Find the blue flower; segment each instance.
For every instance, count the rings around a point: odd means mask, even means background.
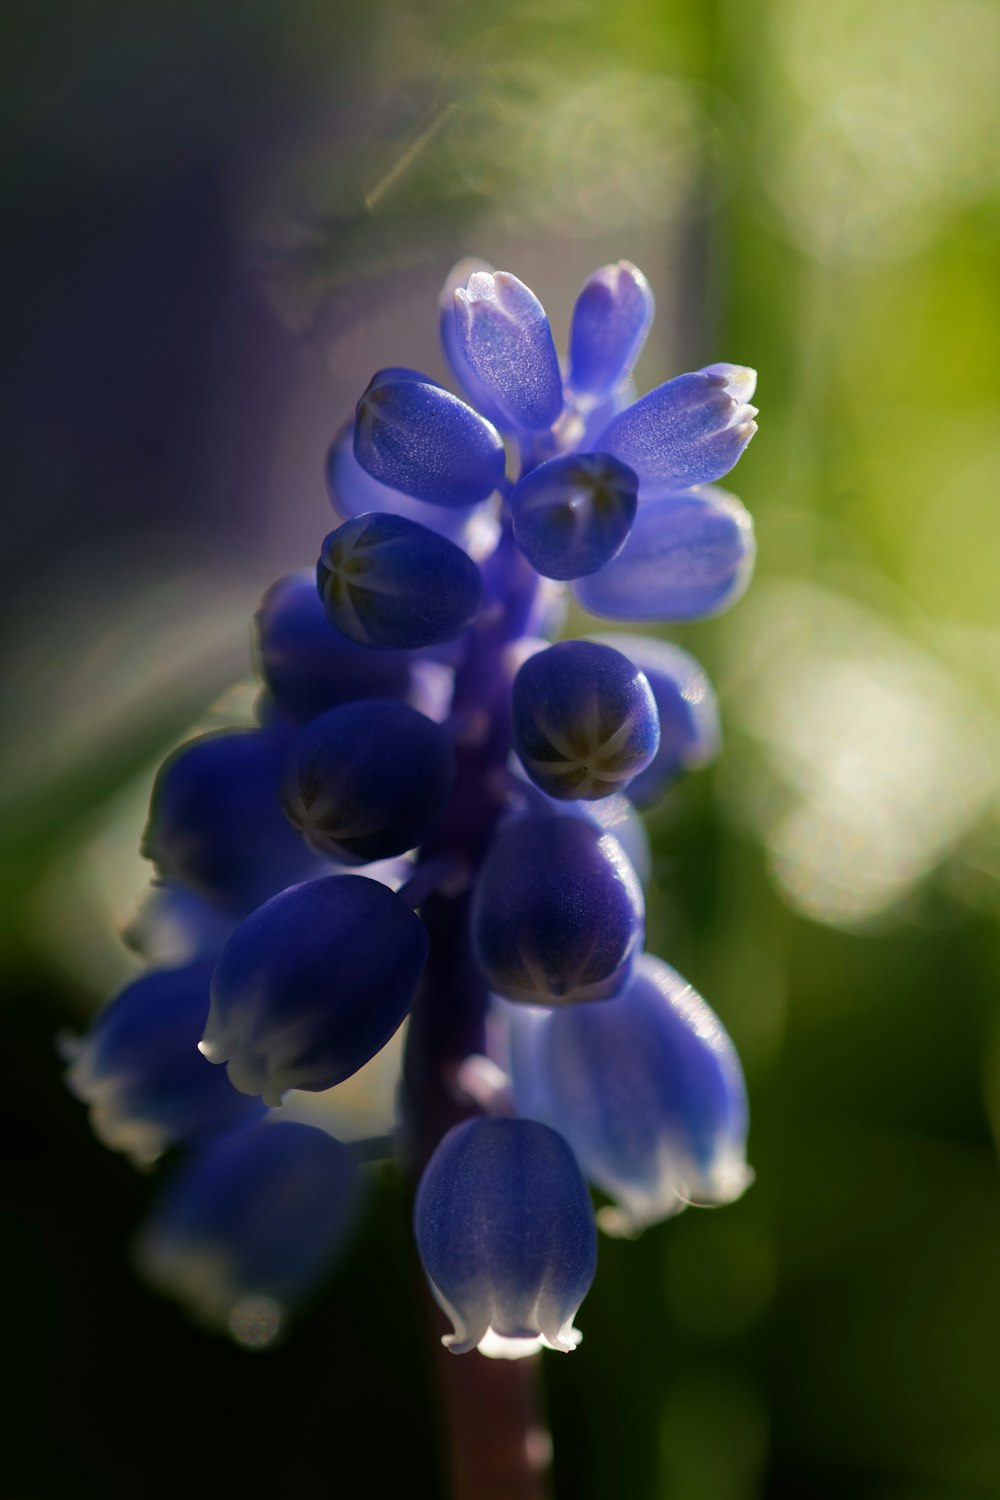
[[[314,579],[293,573],[270,588],[256,616],[257,730],[234,729],[183,745],[157,776],[144,847],[165,884],[132,935],[148,962],[180,954],[198,965],[140,979],[98,1017],[68,1073],[103,1138],[145,1160],[176,1143],[194,1150],[143,1235],[142,1262],[153,1279],[247,1342],[264,1342],[282,1304],[306,1296],[346,1234],[356,1196],[352,1155],[320,1131],[271,1121],[210,1135],[299,1089],[321,1094],[357,1074],[408,1019],[400,1095],[407,1163],[422,1162],[414,1231],[433,1292],[455,1325],[448,1347],[510,1357],[578,1342],[572,1321],[595,1273],[595,1222],[583,1173],[615,1199],[614,1224],[629,1232],[692,1203],[728,1202],[746,1186],[746,1093],[733,1046],[708,1006],[663,962],[643,954],[649,847],[637,812],[719,749],[716,702],[702,668],[678,646],[639,635],[552,643],[568,591],[592,614],[616,620],[698,621],[733,605],[749,582],[754,558],[753,523],[738,499],[715,487],[756,433],[755,372],[739,364],[711,363],[637,396],[631,379],[655,311],[648,282],[628,261],[599,268],[579,291],[563,362],[537,295],[510,272],[467,260],[450,274],[440,301],[440,337],[465,399],[409,366],[379,369],[330,444],[325,475],[338,525],[324,541]],[[465,1117],[500,1102],[488,1055],[494,1006],[509,1013],[515,1117]]]
[[[416,1198],[414,1228],[419,1252],[435,1298],[452,1322],[455,1330],[442,1341],[456,1355],[476,1348],[493,1357],[516,1358],[531,1354],[544,1346],[568,1353],[581,1339],[572,1322],[597,1269],[594,1215],[584,1181],[569,1146],[555,1131],[529,1120],[479,1118],[455,1126],[441,1142],[423,1174]]]
[[[602,1216],[602,1226],[629,1234],[691,1205],[717,1205],[735,1200],[753,1179],[745,1157],[748,1112],[743,1074],[733,1044],[713,1011],[685,980],[659,959],[647,954],[636,961],[631,981],[617,997],[595,1006],[574,1006],[521,1020],[511,1006],[510,1023],[517,1033],[512,1050],[515,1091],[521,1109],[558,1129],[573,1147],[588,1177],[615,1200],[616,1212]]]

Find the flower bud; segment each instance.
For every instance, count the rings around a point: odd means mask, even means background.
[[[364,698],[403,698],[411,687],[411,659],[402,653],[382,652],[376,657],[346,637],[328,620],[317,591],[315,574],[303,571],[280,578],[266,593],[255,617],[257,666],[274,703],[290,721],[305,722],[339,705]]]
[[[640,884],[619,842],[589,821],[533,813],[504,825],[495,835],[477,885],[472,922],[476,955],[492,990],[503,997],[533,1004],[555,1005],[586,1000],[603,1000],[619,992],[643,941],[644,901]]]
[[[550,579],[569,580],[598,572],[624,546],[636,514],[638,482],[634,472],[606,453],[559,456],[532,470],[515,486],[509,503],[517,545],[537,572]]]
[[[318,876],[325,867],[283,817],[278,798],[278,787],[287,741],[283,730],[228,730],[203,736],[180,747],[164,763],[156,776],[142,846],[143,856],[153,861],[161,878],[182,883],[221,908],[241,915],[290,884]]]
[[[467,506],[487,498],[504,477],[505,453],[502,440],[492,425],[458,398],[430,380],[411,371],[386,370],[376,375],[358,404],[355,421],[354,454],[359,464],[377,481],[416,499],[443,506]]]
[[[531,779],[550,797],[594,801],[620,790],[649,765],[659,746],[659,725],[655,701],[645,676],[626,656],[610,647],[587,641],[565,641],[532,656],[520,668],[513,684],[513,722],[515,747]]]
[[[332,876],[291,888],[254,911],[232,935],[217,963],[211,984],[211,1005],[201,1050],[212,1063],[226,1063],[231,1083],[243,1093],[261,1095],[268,1105],[278,1105],[287,1088],[322,1091],[350,1076],[381,1049],[398,1028],[410,1006],[427,955],[428,939],[420,920],[399,896],[377,881],[359,875]]]
[[[684,772],[697,770],[711,762],[719,752],[721,734],[717,701],[707,674],[693,656],[672,643],[651,637],[617,634],[602,638],[604,644],[623,650],[648,679],[656,704],[660,727],[660,745],[650,765],[629,783],[626,796],[639,807],[646,807],[657,801],[672,782]]]
[[[477,271],[470,276],[466,287],[455,290],[454,302],[458,342],[465,360],[504,418],[507,428],[526,432],[546,430],[558,419],[564,403],[559,364],[547,316],[541,304],[529,288],[509,273]]]
[[[285,1311],[304,1300],[327,1272],[356,1221],[361,1199],[356,1160],[350,1149],[320,1129],[305,1124],[267,1121],[216,1140],[189,1160],[168,1185],[139,1239],[136,1256],[143,1274],[158,1289],[181,1300],[196,1317],[213,1326],[227,1327],[242,1342],[260,1348],[278,1332]]]
[[[456,1355],[475,1349],[492,1357],[515,1358],[533,1354],[543,1346],[568,1352],[581,1341],[572,1321],[596,1273],[596,1238],[591,1200],[571,1149],[555,1131],[533,1121],[507,1118],[474,1118],[453,1128],[441,1142],[424,1171],[416,1198],[414,1229],[420,1256],[435,1298],[455,1327],[442,1341]]]
[[[106,1147],[126,1153],[136,1165],[149,1165],[171,1146],[194,1141],[253,1118],[262,1106],[234,1090],[224,1075],[211,1067],[197,1049],[208,1011],[212,963],[199,963],[180,968],[149,972],[130,983],[96,1016],[84,1038],[64,1044],[70,1065],[65,1080],[71,1091],[89,1107],[91,1128]]]
[[[600,438],[597,445],[631,467],[643,482],[651,482],[663,488],[680,490],[719,479],[732,468],[755,433],[757,409],[747,404],[756,383],[756,372],[745,367],[720,364],[677,377],[653,390],[615,417]]]
[[[469,624],[481,601],[482,585],[478,567],[458,546],[424,526],[396,515],[374,513],[354,518],[326,537],[317,567],[317,584],[327,617],[345,636],[359,645],[378,650],[418,649],[453,639]]]
[[[705,618],[730,608],[742,595],[751,579],[756,551],[752,518],[736,497],[714,487],[641,501],[631,535],[620,553],[600,573],[576,582],[572,590],[582,607],[596,615],[618,620],[685,621]]]
[[[441,812],[450,793],[454,772],[454,750],[449,732],[404,703],[370,700],[337,708],[313,721],[292,738],[283,778],[281,801],[287,817],[312,846],[327,856],[354,864],[383,859],[406,852],[421,842]]]
[[[387,512],[415,520],[464,547],[471,531],[473,520],[480,513],[475,507],[432,505],[423,500],[416,499],[373,478],[354,457],[354,423],[349,421],[339,432],[328,450],[326,462],[327,489],[333,511],[341,522],[369,512]]]
[[[719,1205],[738,1198],[753,1178],[745,1160],[747,1105],[742,1071],[733,1044],[708,1004],[672,968],[648,953],[637,959],[630,982],[617,997],[595,1006],[573,1006],[532,1018],[531,1029],[520,1028],[512,1054],[515,1090],[520,1106],[559,1130],[571,1144],[587,1176],[616,1202],[618,1214],[602,1218],[603,1226],[630,1233],[670,1216],[688,1204]]]
[[[439,330],[442,347],[449,364],[462,388],[475,409],[496,427],[503,427],[506,420],[504,414],[467,360],[461,344],[455,298],[456,290],[465,287],[474,272],[492,273],[495,269],[492,265],[475,257],[465,257],[454,265],[445,280],[439,296]]]
[[[619,383],[629,375],[642,349],[655,312],[653,293],[641,271],[629,262],[622,261],[600,268],[586,282],[574,307],[569,341],[570,367],[569,382],[575,396],[599,400],[609,395]]]

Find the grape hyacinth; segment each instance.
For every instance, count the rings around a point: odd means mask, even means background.
[[[160,915],[190,929],[188,966],[155,967],[112,1002],[77,1048],[68,1077],[105,1141],[145,1162],[177,1144],[194,1150],[143,1234],[140,1259],[158,1285],[230,1327],[256,1299],[292,1307],[309,1293],[346,1239],[358,1201],[354,1147],[280,1117],[286,1092],[338,1089],[407,1022],[396,1145],[416,1184],[415,1242],[434,1297],[453,1323],[448,1348],[511,1358],[580,1341],[572,1322],[596,1271],[595,1218],[586,1180],[615,1200],[601,1225],[633,1232],[690,1204],[729,1202],[746,1186],[746,1102],[737,1054],[708,1005],[662,960],[644,953],[646,854],[637,812],[719,748],[716,704],[707,676],[687,652],[654,636],[606,634],[552,644],[553,592],[568,586],[579,605],[605,620],[656,623],[702,619],[732,605],[750,580],[753,526],[740,502],[717,487],[755,433],[754,371],[713,363],[632,399],[631,374],[653,317],[653,295],[642,273],[625,261],[594,272],[577,299],[564,363],[538,297],[512,274],[465,261],[448,277],[440,308],[442,342],[463,397],[408,367],[377,371],[330,448],[326,478],[336,519],[316,568],[275,582],[256,613],[257,729],[236,728],[182,745],[158,774],[143,847],[161,883]],[[427,696],[428,673],[447,691]]]

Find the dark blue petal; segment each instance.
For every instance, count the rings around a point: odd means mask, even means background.
[[[212,983],[212,1002],[201,1050],[212,1062],[227,1063],[230,1080],[242,1092],[262,1095],[267,1104],[279,1104],[285,1089],[324,1090],[350,1076],[381,1049],[398,1028],[408,1010],[426,958],[428,943],[424,926],[402,899],[387,887],[363,876],[333,876],[291,888],[257,909],[237,928],[217,963]]]
[[[84,1038],[72,1045],[72,1060],[65,1079],[69,1087],[89,1108],[93,1131],[108,1148],[125,1152],[138,1164],[149,1164],[173,1144],[188,1143],[255,1117],[263,1106],[234,1090],[223,1073],[211,1067],[198,1049],[208,1012],[212,963],[200,963],[177,969],[160,970],[143,975],[124,988],[96,1017]]]
[[[455,1126],[440,1143],[423,1174],[416,1199],[414,1226],[418,1248],[435,1296],[453,1322],[455,1331],[442,1340],[457,1355],[479,1346],[483,1352],[510,1358],[533,1353],[541,1344],[567,1352],[581,1339],[571,1323],[596,1273],[596,1242],[593,1209],[572,1151],[555,1131],[530,1120],[479,1118]]]
[[[749,514],[735,496],[710,488],[701,491],[685,492],[640,502],[632,532],[622,551],[601,572],[574,584],[573,591],[583,608],[597,615],[621,620],[682,621],[705,618],[727,609],[740,598],[750,581],[755,555],[754,529]]]
[[[478,568],[458,546],[424,526],[393,514],[373,513],[354,518],[325,538],[317,569],[318,590],[328,618],[344,634],[359,645],[378,650],[416,649],[450,640],[467,627],[481,602],[482,584]]]
[[[573,818],[531,814],[504,825],[494,837],[477,885],[473,914],[473,934],[478,960],[492,989],[507,999],[555,1005],[581,1000],[603,1000],[621,990],[643,941],[644,904],[641,886],[618,841],[590,822]]]
[[[354,454],[359,464],[377,481],[416,499],[444,506],[467,506],[487,498],[503,479],[505,464],[503,442],[493,426],[458,398],[424,377],[413,377],[411,372],[388,371],[377,374],[358,404],[355,420]]]
[[[384,859],[403,853],[419,844],[442,811],[451,789],[454,771],[453,741],[446,730],[407,705],[393,701],[371,700],[331,710],[297,733],[291,742],[282,782],[281,802],[286,814],[311,845],[328,856],[353,863]]]
[[[267,1121],[218,1140],[187,1162],[169,1184],[138,1241],[138,1259],[145,1276],[161,1290],[178,1298],[206,1322],[240,1331],[244,1316],[252,1318],[259,1300],[263,1326],[245,1341],[261,1344],[276,1332],[282,1310],[300,1303],[327,1273],[358,1217],[360,1186],[354,1153],[322,1130],[300,1123]]]
[[[324,865],[285,820],[277,796],[287,742],[287,734],[278,730],[233,730],[205,735],[180,747],[162,766],[155,781],[142,848],[163,878],[184,884],[223,909],[242,914],[289,885],[322,874]]]
[[[594,642],[566,640],[533,655],[520,667],[512,688],[514,744],[529,776],[548,796],[570,800],[596,800],[621,790],[652,762],[659,746],[659,722],[653,693],[643,673],[622,652]]]
[[[549,428],[561,414],[564,402],[559,364],[545,310],[530,289],[508,272],[473,272],[466,287],[455,290],[454,302],[458,339],[464,359],[505,420],[504,425],[515,431],[540,431]]]
[[[530,1030],[522,1030],[512,1051],[519,1104],[564,1133],[591,1179],[618,1202],[621,1217],[610,1226],[630,1231],[658,1221],[688,1204],[719,1204],[736,1199],[753,1178],[744,1159],[748,1119],[744,1079],[733,1044],[709,1006],[675,971],[650,954],[636,961],[632,979],[619,996],[600,1005],[567,1007],[533,1020]]]
[[[666,641],[644,636],[617,634],[602,638],[604,643],[624,652],[646,676],[655,698],[660,726],[660,747],[648,768],[631,781],[627,790],[628,798],[638,806],[646,807],[658,800],[670,784],[684,772],[699,769],[713,760],[719,752],[721,735],[717,699],[707,675],[695,658],[678,646]]]
[[[655,312],[653,293],[641,271],[629,262],[622,261],[600,268],[586,282],[574,306],[569,343],[570,365],[569,383],[575,395],[599,399],[608,396],[620,382],[629,375],[642,349]]]
[[[680,490],[719,479],[732,468],[756,431],[756,409],[746,404],[752,394],[757,374],[745,367],[718,365],[680,376],[655,389],[615,417],[596,444],[634,469],[641,480]]]
[[[274,705],[292,722],[304,722],[341,704],[372,697],[403,698],[411,688],[411,659],[407,654],[384,652],[373,658],[372,653],[350,640],[329,621],[317,591],[315,573],[303,572],[287,575],[275,583],[265,595],[255,619],[257,665]]]
[[[546,577],[561,580],[576,579],[598,571],[623,548],[636,514],[638,482],[634,472],[607,454],[570,454],[550,460],[528,473],[515,487],[509,501],[516,542],[535,570]]]

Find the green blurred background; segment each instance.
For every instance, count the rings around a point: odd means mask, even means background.
[[[1000,1195],[992,1123],[1000,1123],[1000,528],[996,527],[1000,275],[1000,8],[988,0],[794,0],[460,5],[253,0],[241,5],[91,2],[28,6],[4,21],[3,278],[11,306],[0,407],[7,494],[1,604],[7,640],[0,795],[5,1139],[12,1162],[2,1200],[4,1325],[13,1395],[0,1489],[13,1500],[176,1495],[182,1487],[273,1497],[337,1493],[420,1499],[443,1493],[436,1420],[402,1185],[385,1173],[364,1231],[316,1304],[278,1348],[254,1355],[201,1332],[133,1279],[128,1245],[154,1185],[97,1146],[60,1082],[53,1035],[81,1021],[135,965],[118,940],[148,878],[135,851],[152,767],[192,726],[245,713],[247,661],[247,617],[271,577],[311,560],[328,523],[321,470],[325,445],[376,365],[402,362],[440,373],[434,298],[453,259],[478,253],[534,285],[563,337],[574,295],[589,269],[624,256],[642,265],[658,294],[659,318],[639,371],[642,386],[720,358],[757,366],[762,428],[733,481],[759,524],[756,584],[731,616],[678,633],[718,681],[727,739],[722,763],[680,788],[654,817],[653,945],[709,998],[741,1047],[752,1093],[754,1189],[732,1209],[689,1213],[631,1243],[605,1242],[576,1357],[545,1360],[559,1499],[690,1500],[980,1500],[1000,1496]]]

